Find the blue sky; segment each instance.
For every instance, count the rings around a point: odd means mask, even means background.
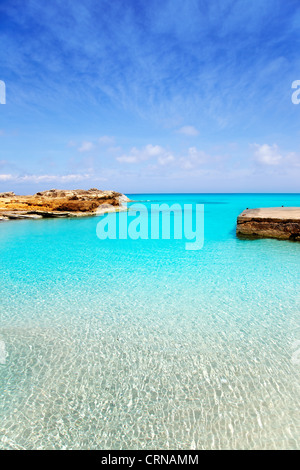
[[[300,192],[300,106],[292,103],[292,82],[300,79],[300,2],[296,0],[180,0],[84,0],[47,1],[33,0],[0,0],[0,79],[6,83],[6,105],[0,104],[0,191],[13,190],[20,193],[30,193],[49,188],[86,188],[115,189],[126,193],[141,192]]]

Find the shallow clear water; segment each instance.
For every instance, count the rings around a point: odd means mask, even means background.
[[[2,360],[0,364],[1,395],[0,448],[85,449],[212,449],[299,448],[300,438],[299,402],[300,368],[300,292],[300,244],[286,241],[268,240],[238,240],[235,235],[236,216],[247,207],[282,206],[300,206],[300,195],[194,195],[140,195],[131,197],[142,201],[200,203],[205,204],[205,240],[203,250],[186,252],[184,240],[99,240],[96,235],[97,218],[5,222],[0,225],[0,249],[1,271],[0,300]],[[3,346],[7,355],[4,359]]]

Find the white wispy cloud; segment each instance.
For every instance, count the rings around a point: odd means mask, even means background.
[[[199,150],[195,147],[189,147],[188,151],[186,156],[180,158],[180,165],[183,169],[187,170],[191,170],[197,168],[203,164],[209,161],[210,157],[203,151]]]
[[[84,141],[78,149],[79,152],[86,152],[90,151],[94,148],[94,144],[93,143],[88,141]]]
[[[118,162],[122,163],[126,163],[133,164],[138,162],[138,160],[136,156],[132,155],[123,155],[116,158]]]
[[[150,159],[157,159],[160,164],[164,164],[172,159],[172,154],[164,148],[158,145],[149,144],[144,147],[140,149],[136,147],[134,147],[131,149],[129,154],[125,154],[117,157],[116,159],[121,163],[127,163],[131,164],[136,163],[140,163],[146,161]]]
[[[189,147],[186,151],[176,154],[171,150],[158,145],[149,144],[142,148],[133,147],[128,154],[124,154],[116,157],[116,160],[121,163],[132,164],[144,164],[146,170],[159,172],[161,167],[164,174],[163,167],[168,167],[182,171],[190,172],[191,170],[200,169],[206,167],[217,165],[225,161],[228,157],[224,155],[211,155],[206,152],[195,147]]]
[[[199,135],[199,131],[193,126],[182,126],[178,131],[178,133],[183,134],[187,136],[195,136]]]
[[[272,166],[277,165],[282,161],[283,157],[279,149],[278,145],[274,144],[272,145],[264,144],[262,145],[254,144],[255,151],[254,154],[255,160],[259,163],[265,165],[270,165]]]
[[[9,174],[0,174],[0,181],[6,182],[4,181],[9,181],[13,180],[13,176]]]
[[[296,174],[297,170],[300,166],[300,153],[287,151],[281,148],[276,144],[268,145],[270,144],[254,144],[250,146],[254,149],[253,159],[255,163],[262,167],[267,171],[267,169],[272,170],[276,170],[276,169],[282,173],[291,173]]]
[[[105,135],[103,136],[101,136],[98,140],[99,143],[103,145],[110,145],[114,144],[115,140],[114,137]]]
[[[57,106],[59,97],[64,107],[71,102],[87,105],[92,103],[101,104],[104,119],[107,104],[125,110],[132,110],[159,122],[179,116],[187,122],[211,126],[212,122],[222,127],[233,122],[240,126],[254,116],[257,121],[259,114],[266,120],[261,110],[276,106],[283,119],[281,98],[286,102],[286,79],[299,69],[299,56],[296,42],[294,38],[298,15],[297,9],[287,7],[285,2],[279,2],[275,10],[272,1],[266,1],[263,9],[253,2],[245,9],[243,0],[218,2],[218,6],[211,2],[168,0],[164,2],[146,2],[143,8],[137,10],[131,1],[124,10],[121,2],[91,0],[86,3],[54,0],[45,7],[36,0],[28,0],[21,16],[18,11],[23,1],[16,0],[2,5],[2,11],[10,20],[16,34],[6,34],[7,27],[1,37],[3,50],[8,51],[3,65],[7,71],[20,78],[17,91],[13,95],[32,103],[50,102]],[[24,25],[28,34],[20,47],[18,30],[24,32]],[[196,128],[187,125],[181,131],[193,136]],[[40,42],[37,35],[30,35],[29,31],[38,28],[44,40]],[[259,47],[259,41],[264,31],[264,47]]]
[[[174,155],[168,152],[166,152],[166,153],[158,157],[158,161],[159,165],[160,165],[164,166],[172,163],[176,160],[175,159]]]
[[[289,152],[286,158],[289,165],[296,167],[300,167],[300,153],[293,152]]]
[[[28,182],[32,183],[47,182],[56,182],[60,183],[75,182],[87,180],[91,179],[96,180],[102,181],[106,180],[105,178],[97,177],[93,175],[89,174],[78,174],[56,175],[45,174],[43,175],[32,174],[22,175],[0,174],[0,181],[7,182],[11,181],[12,182],[21,183]]]
[[[78,151],[82,153],[89,152],[97,148],[97,147],[100,148],[100,146],[111,146],[113,145],[115,141],[114,137],[105,135],[91,140],[89,140],[83,141],[78,148]],[[68,142],[68,147],[72,147],[76,146],[76,142],[72,140]]]

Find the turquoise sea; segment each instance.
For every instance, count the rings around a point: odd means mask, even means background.
[[[100,217],[6,222],[0,223],[0,258],[1,272],[0,295],[0,340],[2,358],[0,365],[1,400],[0,405],[0,449],[287,449],[300,448],[299,402],[300,398],[300,243],[274,240],[238,240],[235,234],[236,216],[247,207],[300,206],[300,194],[144,194],[129,195],[130,199],[157,203],[204,204],[204,247],[197,251],[186,251],[184,240],[100,240],[95,234]]]

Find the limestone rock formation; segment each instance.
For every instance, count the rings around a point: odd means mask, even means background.
[[[0,198],[4,198],[11,197],[15,196],[15,193],[13,192],[1,192],[0,194]]]
[[[17,196],[12,192],[0,193],[0,221],[4,220],[20,218],[67,217],[75,217],[99,214],[110,211],[112,206],[119,210],[124,210],[122,204],[130,200],[124,195],[114,191],[102,191],[95,188],[87,190],[58,190],[54,189],[37,193],[32,196]]]
[[[272,208],[248,209],[240,214],[237,219],[237,227],[236,232],[239,237],[264,238],[272,238],[297,241],[300,241],[300,207],[276,207]]]

